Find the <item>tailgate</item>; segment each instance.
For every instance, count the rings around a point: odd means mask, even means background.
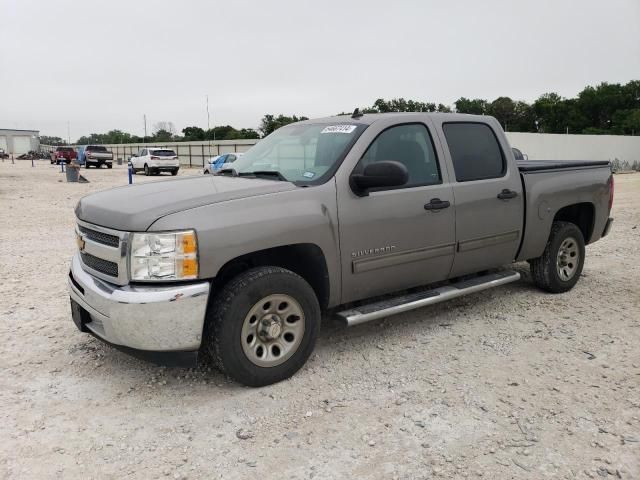
[[[87,153],[91,155],[91,157],[98,159],[112,159],[112,153],[110,152],[93,152],[91,151]]]

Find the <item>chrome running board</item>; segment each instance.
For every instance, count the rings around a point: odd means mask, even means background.
[[[345,311],[338,312],[337,316],[345,321],[348,327],[430,305],[502,285],[520,280],[520,273],[513,271],[501,271],[450,284],[430,290],[414,293],[359,306]]]

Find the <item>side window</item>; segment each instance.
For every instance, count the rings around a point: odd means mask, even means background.
[[[503,177],[506,171],[506,166],[503,154],[497,139],[493,131],[488,125],[481,123],[447,123],[442,126],[451,155],[457,181],[462,182]]]
[[[226,163],[232,163],[236,160],[236,156],[232,154],[229,154],[227,158]]]
[[[142,149],[140,152],[139,156],[146,156],[147,152],[147,150],[146,149]]]
[[[404,164],[409,172],[409,181],[402,188],[435,184],[441,183],[441,175],[432,140],[426,127],[421,124],[406,124],[390,128],[384,131],[372,142],[356,167],[356,171],[362,171],[368,164],[379,161],[393,160]]]

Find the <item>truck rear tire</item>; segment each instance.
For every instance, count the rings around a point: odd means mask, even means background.
[[[240,274],[225,285],[209,303],[203,338],[203,354],[221,371],[239,383],[253,387],[259,387],[275,383],[290,377],[304,365],[314,348],[321,324],[321,311],[315,292],[305,280],[294,272],[275,266],[253,268]]]
[[[551,232],[543,254],[539,257],[530,261],[530,270],[535,284],[541,289],[551,293],[560,293],[568,291],[577,283],[583,269],[585,254],[585,241],[581,231],[574,223],[558,221],[552,224]]]

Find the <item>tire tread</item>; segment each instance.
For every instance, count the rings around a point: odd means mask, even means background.
[[[254,267],[242,273],[232,279],[214,296],[210,300],[208,308],[203,337],[203,353],[206,361],[226,375],[234,377],[230,371],[229,365],[226,365],[221,351],[221,332],[227,312],[238,295],[246,289],[253,283],[265,277],[275,275],[287,275],[308,285],[301,276],[289,270],[275,266]]]
[[[530,271],[535,285],[541,289],[551,293],[561,293],[570,290],[574,286],[581,274],[582,266],[579,270],[569,282],[560,283],[555,275],[556,255],[554,244],[557,238],[567,229],[574,230],[572,233],[581,245],[581,257],[580,261],[583,265],[584,259],[584,240],[580,229],[574,224],[570,222],[560,221],[555,221],[552,225],[549,237],[543,253],[540,257],[530,260]]]

